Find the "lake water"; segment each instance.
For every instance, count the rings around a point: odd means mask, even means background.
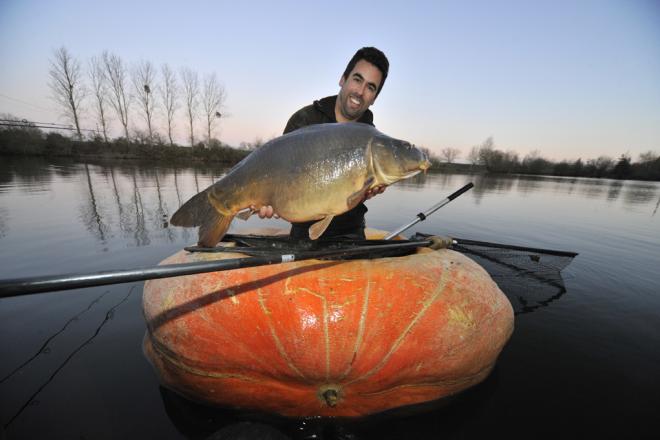
[[[457,174],[429,174],[394,186],[368,202],[367,225],[389,230],[407,222],[471,180],[475,187],[411,230],[495,242],[579,252],[563,273],[564,290],[546,293],[535,290],[507,292],[516,311],[515,330],[489,379],[447,403],[359,420],[290,420],[198,406],[161,388],[140,347],[146,326],[141,313],[142,282],[12,298],[0,299],[0,417],[8,438],[108,439],[129,438],[204,438],[219,430],[218,438],[241,438],[238,432],[255,429],[261,438],[389,439],[408,438],[470,438],[500,436],[507,438],[657,438],[660,427],[660,183],[547,177],[501,177]],[[222,167],[199,169],[166,167],[132,163],[81,163],[0,157],[0,278],[132,268],[152,265],[196,240],[196,231],[168,226],[167,219],[185,200],[214,181],[226,170]],[[253,218],[239,226],[286,226],[284,221]]]

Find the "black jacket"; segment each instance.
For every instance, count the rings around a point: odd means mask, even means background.
[[[314,101],[313,104],[304,107],[293,114],[287,123],[284,134],[306,126],[325,123],[336,123],[335,110],[337,95],[330,96]],[[357,122],[369,124],[373,126],[373,114],[368,108]]]
[[[335,110],[337,95],[320,99],[294,113],[287,123],[284,134],[306,126],[325,123],[336,123]],[[324,233],[320,238],[343,238],[364,239],[365,215],[367,208],[363,202],[351,210],[334,218]],[[290,234],[292,238],[304,239],[309,238],[308,231],[314,221],[301,223],[292,223]],[[373,113],[368,109],[357,122],[365,123],[373,126]]]

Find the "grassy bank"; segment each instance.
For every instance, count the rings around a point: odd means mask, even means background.
[[[159,142],[151,143],[136,138],[128,142],[123,138],[114,139],[106,143],[100,138],[79,141],[54,132],[46,133],[35,127],[23,126],[19,128],[0,127],[0,155],[42,156],[47,157],[67,157],[84,160],[97,159],[124,159],[145,160],[175,164],[190,165],[198,163],[220,163],[232,165],[240,161],[249,154],[250,150],[233,148],[214,139],[209,147],[199,142],[195,147],[186,147]],[[475,173],[545,175],[559,176],[643,180],[660,180],[660,158],[657,154],[649,152],[634,163],[628,155],[622,154],[618,161],[603,156],[598,159],[554,162],[538,157],[527,157],[520,162],[517,154],[507,153],[491,148],[481,151],[475,164],[450,163],[442,162],[436,157],[431,156],[431,171],[450,173]]]
[[[236,163],[248,155],[249,151],[236,149],[217,142],[208,147],[200,143],[194,147],[183,147],[176,145],[172,146],[167,144],[151,144],[139,142],[127,142],[123,137],[106,143],[101,139],[86,140],[80,141],[54,133],[46,133],[34,128],[25,129],[8,129],[0,130],[0,154],[10,155],[60,157],[67,157],[79,159],[132,159],[180,163],[209,162],[220,162],[230,164]]]

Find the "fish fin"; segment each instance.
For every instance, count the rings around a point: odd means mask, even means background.
[[[220,241],[227,231],[234,217],[233,215],[223,215],[214,210],[212,218],[207,218],[202,224],[199,229],[198,236],[198,245],[201,247],[213,247]]]
[[[169,222],[175,226],[192,227],[199,226],[198,237],[198,244],[203,247],[214,247],[222,238],[228,229],[234,217],[233,214],[226,215],[219,212],[218,207],[214,206],[215,201],[210,199],[211,192],[212,188],[208,188],[192,197],[173,214]]]
[[[236,215],[236,217],[242,220],[247,221],[249,218],[251,216],[257,212],[259,211],[252,209],[247,209],[240,212]]]
[[[352,209],[354,207],[364,200],[366,192],[375,180],[373,176],[370,176],[365,182],[362,188],[350,195],[347,199],[347,206]]]
[[[330,224],[335,215],[330,215],[316,222],[309,227],[309,235],[310,239],[315,240],[319,238],[323,234]]]
[[[188,227],[199,226],[203,223],[205,219],[211,216],[216,212],[214,208],[211,204],[208,197],[208,189],[195,195],[180,207],[172,216],[170,222],[172,225],[177,226]]]

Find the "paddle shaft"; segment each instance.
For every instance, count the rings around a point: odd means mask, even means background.
[[[456,191],[446,198],[423,213],[419,213],[415,219],[409,223],[398,228],[386,236],[385,239],[388,240],[403,232],[411,227],[416,224],[424,220],[429,216],[439,209],[447,204],[473,187],[475,185],[471,182],[463,187]]]
[[[317,251],[303,251],[292,254],[269,256],[261,256],[169,265],[123,270],[107,271],[85,274],[74,274],[8,279],[0,281],[0,298],[35,294],[45,292],[66,290],[163,278],[259,266],[312,259],[340,257],[367,254],[375,251],[400,250],[428,246],[432,243],[428,240],[370,246],[361,246],[352,248]]]

